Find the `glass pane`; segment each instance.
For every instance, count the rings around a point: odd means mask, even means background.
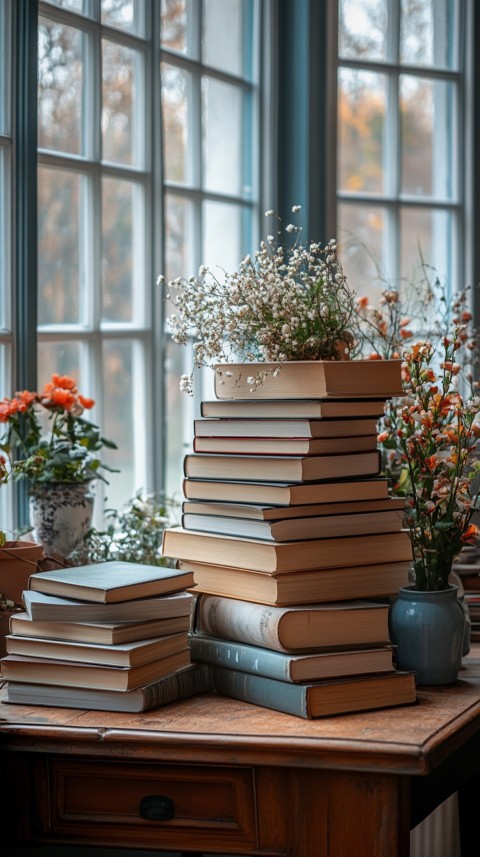
[[[242,147],[243,133],[242,110],[243,104],[242,91],[234,86],[205,77],[202,81],[203,106],[204,114],[203,137],[204,179],[205,189],[227,193],[239,194],[243,193],[242,160]]]
[[[138,133],[141,113],[140,94],[143,90],[141,86],[141,58],[138,52],[106,40],[102,40],[102,126],[103,160],[118,163],[140,166],[144,165],[145,137],[144,133]]]
[[[137,198],[136,187],[130,182],[113,179],[104,179],[102,183],[102,266],[103,306],[102,319],[106,322],[132,322],[134,317],[133,295],[134,291],[134,268],[133,264],[137,231],[141,217],[141,207]],[[141,292],[137,290],[136,315],[139,310],[139,304]],[[141,277],[141,271],[135,270],[135,276]]]
[[[387,3],[383,0],[339,0],[339,53],[341,57],[374,60],[387,60],[387,53],[386,40],[388,19],[387,14]]]
[[[84,73],[83,58],[83,45],[84,37],[81,32],[70,27],[40,19],[38,33],[38,143],[39,147],[74,154],[85,154],[84,149],[82,129],[83,106],[82,97]]]
[[[366,192],[383,192],[385,183],[384,172],[385,147],[386,93],[387,83],[385,75],[342,68],[338,72],[338,117],[339,131],[338,154],[338,187],[343,190]]]
[[[246,0],[204,0],[203,11],[202,58],[205,64],[216,67],[233,74],[241,75],[244,71],[244,38],[243,17]]]
[[[192,163],[193,154],[191,150],[189,158],[189,140],[188,91],[191,87],[191,74],[162,63],[162,100],[164,141],[164,168],[166,180],[181,183],[192,182],[193,165]]]
[[[40,325],[68,323],[78,323],[80,319],[80,293],[82,281],[81,268],[80,239],[82,220],[81,213],[81,194],[82,178],[77,174],[40,166],[38,173],[38,271],[39,283],[38,316]]]
[[[370,302],[377,304],[385,283],[381,278],[385,267],[384,256],[384,246],[386,242],[387,226],[387,211],[380,207],[355,204],[340,204],[338,208],[338,238],[340,250],[340,256],[349,286],[360,296],[367,296]]]
[[[166,243],[166,269],[164,273],[165,279],[169,281],[178,277],[187,277],[196,274],[194,256],[194,206],[190,200],[170,194],[166,194],[165,201]]]
[[[455,228],[455,221],[453,215],[447,211],[405,207],[401,209],[400,222],[401,248],[401,275],[408,280],[412,279],[423,258],[426,264],[432,267],[443,282],[452,284],[452,278],[455,267],[455,262],[453,258],[453,250],[456,241]]]
[[[118,508],[130,498],[141,485],[135,485],[135,455],[139,452],[142,445],[135,432],[134,419],[135,412],[144,415],[145,411],[135,399],[138,391],[142,399],[142,392],[136,387],[133,395],[134,347],[130,341],[109,340],[103,342],[103,390],[104,394],[103,407],[102,430],[105,436],[117,444],[118,450],[105,450],[103,458],[109,466],[119,469],[119,473],[106,474],[109,483],[105,488],[108,506]]]
[[[458,4],[457,0],[401,0],[400,57],[402,63],[415,65],[454,68],[458,67],[458,53],[457,49],[458,41],[457,22]]]
[[[455,118],[455,92],[452,84],[444,81],[424,79],[405,75],[400,75],[401,140],[402,162],[402,192],[410,194],[432,196],[451,199],[456,196],[455,166],[453,155],[453,129],[456,125]]]
[[[101,5],[101,20],[102,24],[113,27],[132,33],[143,33],[143,28],[141,25],[141,13],[142,5],[141,0],[102,0]]]
[[[202,262],[210,268],[215,275],[221,278],[224,271],[232,272],[237,269],[242,257],[242,210],[240,206],[206,201],[203,206],[204,240]]]
[[[47,0],[47,2],[65,9],[79,13],[88,14],[88,0]]]
[[[170,340],[167,347],[166,368],[166,412],[168,416],[166,423],[166,439],[167,445],[166,468],[166,491],[168,496],[181,500],[183,495],[182,485],[183,479],[183,457],[191,450],[193,430],[194,408],[193,398],[180,391],[179,383],[182,374],[189,374],[193,363],[193,358],[188,348],[180,347]]]
[[[57,373],[61,375],[67,375],[75,379],[82,394],[90,398],[93,392],[85,386],[85,380],[82,376],[81,369],[82,362],[81,357],[81,348],[79,343],[74,341],[64,342],[44,342],[40,341],[38,347],[38,388],[42,387],[50,378],[53,373]]]
[[[162,46],[180,52],[185,53],[187,49],[187,15],[186,0],[161,0],[161,38]]]

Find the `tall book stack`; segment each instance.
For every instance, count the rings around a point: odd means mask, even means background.
[[[252,367],[237,365],[215,376],[215,400],[201,403],[201,417],[195,421],[193,451],[185,457],[184,499],[182,525],[164,531],[163,553],[177,560],[178,569],[194,573],[197,612],[190,639],[193,661],[213,665],[215,686],[223,694],[308,718],[414,702],[415,688],[413,675],[396,670],[386,623],[387,605],[368,603],[368,599],[387,598],[407,583],[412,557],[409,535],[402,527],[403,501],[389,497],[387,480],[381,478],[376,425],[386,399],[401,394],[400,361],[307,362],[285,363],[277,374],[268,374],[260,385],[251,384]],[[283,608],[289,608],[307,633],[287,650],[263,633],[266,621],[274,623]],[[352,637],[347,631],[354,617],[370,617],[383,615],[383,632]],[[343,626],[341,637],[314,633],[313,627],[333,626]],[[219,611],[229,618],[218,625],[211,617]]]
[[[187,571],[125,562],[112,561],[33,574],[23,595],[25,612],[12,615],[10,622],[10,633],[6,638],[7,656],[0,660],[1,676],[7,683],[7,702],[130,712],[145,711],[212,688],[211,668],[191,663],[188,638],[191,620],[192,596],[187,590],[193,583],[193,574]]]

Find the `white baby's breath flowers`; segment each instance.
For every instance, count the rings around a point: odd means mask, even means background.
[[[305,243],[301,242],[301,227],[289,223],[285,228],[285,243],[272,235],[260,243],[259,249],[241,260],[237,271],[217,276],[205,264],[200,267],[197,277],[179,278],[167,284],[175,310],[167,320],[174,342],[183,345],[194,339],[193,359],[195,368],[203,366],[221,366],[233,362],[267,362],[275,364],[275,375],[280,370],[282,362],[290,360],[339,359],[339,343],[352,349],[356,299],[349,288],[339,260],[335,241],[330,241],[323,247],[317,242]],[[257,371],[247,379],[252,390],[262,383],[267,373]],[[181,376],[181,390],[192,393],[193,373]],[[300,206],[292,206],[293,213],[300,211]],[[274,215],[273,210],[268,210],[266,216]]]

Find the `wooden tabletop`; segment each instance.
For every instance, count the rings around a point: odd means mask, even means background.
[[[303,719],[208,693],[141,714],[131,714],[16,705],[0,702],[0,746],[48,751],[131,756],[137,758],[205,762],[273,764],[357,770],[381,770],[423,775],[428,773],[439,764],[458,746],[480,731],[480,645],[465,660],[457,684],[440,688],[418,688],[418,701],[414,705],[307,721]],[[6,695],[2,689],[0,700]]]

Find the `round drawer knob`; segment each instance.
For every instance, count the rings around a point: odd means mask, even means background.
[[[164,821],[173,819],[175,815],[175,809],[173,801],[169,798],[165,796],[150,795],[143,798],[140,802],[139,812],[141,817],[148,820]]]

